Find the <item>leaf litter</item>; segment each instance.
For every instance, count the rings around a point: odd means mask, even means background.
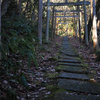
[[[39,48],[40,47],[37,47],[36,54],[36,58],[38,62],[38,67],[37,69],[36,64],[33,64],[35,63],[28,61],[30,62],[29,63],[25,60],[20,60],[20,59],[18,60],[14,58],[14,60],[19,62],[22,63],[23,63],[23,67],[18,70],[18,75],[23,75],[19,78],[17,79],[20,81],[17,81],[13,79],[9,80],[11,78],[9,77],[14,77],[13,72],[8,76],[4,76],[2,75],[0,83],[1,87],[0,85],[0,97],[4,100],[6,100],[10,98],[6,98],[6,91],[3,89],[9,87],[9,89],[14,90],[15,94],[16,92],[17,98],[19,100],[37,100],[39,99],[44,100],[44,98],[48,96],[51,92],[48,90],[46,88],[47,85],[52,84],[52,79],[51,79],[45,74],[49,73],[51,74],[56,73],[58,72],[55,72],[55,69],[57,62],[56,60],[52,61],[48,60],[49,58],[53,58],[53,57],[57,58],[57,54],[59,51],[59,47],[60,49],[62,37],[58,36],[55,37],[55,42],[54,42],[47,44],[43,44],[43,46]],[[32,57],[31,53],[28,58],[28,60],[30,60],[30,57]],[[28,66],[26,65],[31,66],[30,68],[26,67]],[[25,86],[28,87],[28,88],[23,87]],[[15,100],[17,99],[13,99],[11,100]],[[25,82],[26,84],[22,83]],[[26,76],[23,76],[24,75]],[[13,91],[12,92],[13,94]]]

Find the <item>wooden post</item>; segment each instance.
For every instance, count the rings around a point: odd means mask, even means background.
[[[93,0],[93,50],[95,51],[98,47],[98,43],[97,34],[97,30],[96,21],[96,17],[95,4],[95,0]]]
[[[85,0],[83,0],[84,4],[84,15],[85,27],[85,33],[86,45],[90,44],[88,42],[88,32],[87,23],[87,19],[86,8],[86,4]]]
[[[77,17],[77,24],[76,35],[77,38],[78,34],[78,30],[79,26],[77,25],[79,25],[79,21]]]
[[[54,30],[54,38],[55,40],[56,30],[56,11],[55,14],[55,19]]]
[[[48,9],[47,14],[47,18],[46,31],[46,42],[48,42],[49,36],[49,23],[50,11],[50,0],[47,1],[48,4],[47,9]]]
[[[53,38],[54,34],[53,36],[54,32],[54,9],[55,7],[53,5],[53,9],[52,18],[52,29],[51,38],[53,42],[53,40],[54,36]]]
[[[39,44],[42,44],[42,0],[39,0],[39,4],[38,15],[38,32]]]
[[[80,12],[80,26],[82,30],[82,12]]]
[[[80,21],[80,25],[79,28],[80,26],[79,32],[80,30],[80,42],[82,42],[81,34],[82,36],[81,32],[82,26],[82,12],[79,12],[79,17],[80,15],[79,19]]]
[[[57,19],[56,24],[56,33],[58,36],[58,18],[55,19]]]
[[[1,0],[0,1],[0,34],[1,32]],[[1,64],[1,51],[0,53],[0,66]],[[0,36],[0,46],[1,44],[1,34]]]
[[[73,22],[73,34],[76,38],[75,29],[75,13],[73,11],[73,17],[74,15]],[[73,7],[75,11],[75,6],[73,6]]]

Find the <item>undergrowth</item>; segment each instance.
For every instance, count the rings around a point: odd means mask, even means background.
[[[14,14],[11,16],[3,16],[2,21],[2,30],[1,34],[2,38],[1,42],[0,49],[2,56],[0,71],[0,75],[1,77],[5,76],[9,77],[9,81],[15,80],[15,82],[19,82],[19,83],[27,88],[28,88],[27,82],[24,73],[23,74],[22,70],[25,64],[26,64],[27,64],[27,68],[30,68],[31,66],[31,62],[32,60],[37,68],[38,68],[38,65],[36,57],[36,51],[35,47],[37,44],[38,39],[36,35],[36,29],[37,25],[35,25],[33,26],[31,22],[28,22],[26,18],[24,16],[20,17],[22,16],[19,17],[19,15]],[[9,95],[8,91],[9,93],[8,89],[9,90],[13,91],[11,90],[13,89],[9,89],[8,85],[5,89]],[[11,97],[11,99],[9,100],[16,100]],[[15,93],[11,92],[15,97]],[[25,63],[24,62],[24,61],[28,61]],[[20,68],[20,73],[19,71]]]
[[[5,78],[5,81],[6,79],[8,83],[13,82],[17,84],[18,83],[26,88],[26,92],[28,90],[28,86],[27,79],[24,74],[23,69],[26,65],[26,69],[30,69],[31,65],[31,61],[32,62],[34,63],[34,67],[38,68],[38,60],[36,56],[37,56],[36,50],[37,44],[39,48],[37,33],[37,22],[33,23],[24,16],[19,16],[16,11],[15,12],[17,5],[16,7],[16,2],[13,1],[15,0],[11,0],[10,5],[8,8],[8,13],[7,11],[6,15],[2,16],[2,32],[0,33],[2,38],[1,42],[0,49],[2,56],[1,62],[0,73],[1,82],[3,82]],[[6,85],[6,87],[0,86],[0,87],[2,91],[6,91],[6,99],[9,98],[9,100],[17,100],[17,99],[16,95],[15,90],[11,84],[10,85]],[[45,28],[42,30],[45,31]],[[41,48],[43,47],[41,46],[40,46]],[[7,80],[6,78],[7,76]],[[1,98],[2,100],[2,97]]]

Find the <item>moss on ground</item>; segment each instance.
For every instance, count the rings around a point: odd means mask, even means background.
[[[72,92],[71,91],[67,91],[67,90],[60,88],[62,89],[57,88],[57,86],[49,85],[45,88],[47,89],[51,91],[51,92],[48,96],[48,98],[47,96],[45,100],[49,100],[53,99],[56,93],[64,91],[68,92]]]
[[[57,89],[57,86],[51,85],[47,85],[46,88],[47,90],[54,91]]]
[[[52,57],[47,59],[50,61],[57,61],[57,58],[56,57]]]
[[[44,75],[50,78],[53,78],[57,76],[58,76],[59,73],[47,73]]]

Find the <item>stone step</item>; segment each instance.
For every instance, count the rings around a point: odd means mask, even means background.
[[[68,92],[64,91],[56,93],[54,99],[52,100],[100,100],[100,96],[96,95],[80,95],[72,94],[68,94]]]
[[[68,41],[68,37],[63,37],[63,41]]]
[[[72,46],[70,45],[65,45],[63,43],[61,47],[64,48],[72,48]]]
[[[59,59],[58,62],[64,62],[68,63],[66,62],[71,63],[81,63],[81,61],[77,60],[70,59],[72,60],[68,59]]]
[[[84,65],[79,63],[80,64],[76,63],[68,63],[62,62],[58,62],[58,65],[63,65],[70,66],[83,67],[84,67]]]
[[[68,37],[67,39],[65,39],[63,38],[62,44],[63,43],[69,43]]]
[[[75,51],[72,47],[68,46],[62,46],[62,48],[61,46],[62,50],[67,50],[71,51],[71,50]]]
[[[67,51],[63,50],[65,51],[60,51],[60,53],[66,54],[64,53],[71,54],[75,54],[76,56],[76,52],[75,51],[65,50]]]
[[[66,43],[64,42],[63,41],[62,45],[67,45],[71,46],[67,41]]]
[[[70,45],[62,45],[61,48],[68,48],[69,47],[73,49],[74,50],[72,46]]]
[[[58,58],[61,59],[70,59],[77,60],[79,58],[75,57],[71,57],[66,55],[59,55]]]
[[[73,53],[67,53],[61,50],[60,49],[60,53],[62,53],[66,55],[74,57],[78,57],[80,55]]]
[[[72,47],[68,48],[70,47],[61,47],[60,49],[64,51],[64,52],[68,51],[72,51],[76,53],[75,49],[71,48]]]
[[[67,44],[69,45],[69,43],[70,45],[69,40],[65,41],[62,41],[62,44],[68,45]]]
[[[83,67],[79,67],[71,66],[60,65],[54,69],[56,69],[56,71],[62,71],[75,73],[83,73],[87,74],[88,73],[87,68]]]
[[[63,46],[62,48],[61,46],[61,50],[65,52],[67,51],[71,51],[76,52],[74,51],[76,50],[71,47],[67,47]]]
[[[64,53],[60,53],[61,56],[65,56],[72,57],[77,57],[79,56],[74,56],[73,53],[68,53],[65,55]]]
[[[85,80],[90,80],[90,78],[88,78],[88,76],[84,74],[71,73],[65,72],[60,72],[60,75],[59,73],[58,77],[63,78],[72,79]]]
[[[74,80],[62,79],[58,79],[58,88],[66,89],[67,90],[76,92],[80,92],[88,94],[99,94],[100,96],[100,85],[98,83],[94,83],[85,81]]]
[[[62,43],[62,46],[69,47],[73,47],[68,43]]]
[[[62,45],[61,48],[66,49],[70,49],[67,47],[69,47],[74,50],[75,50],[72,46]]]

